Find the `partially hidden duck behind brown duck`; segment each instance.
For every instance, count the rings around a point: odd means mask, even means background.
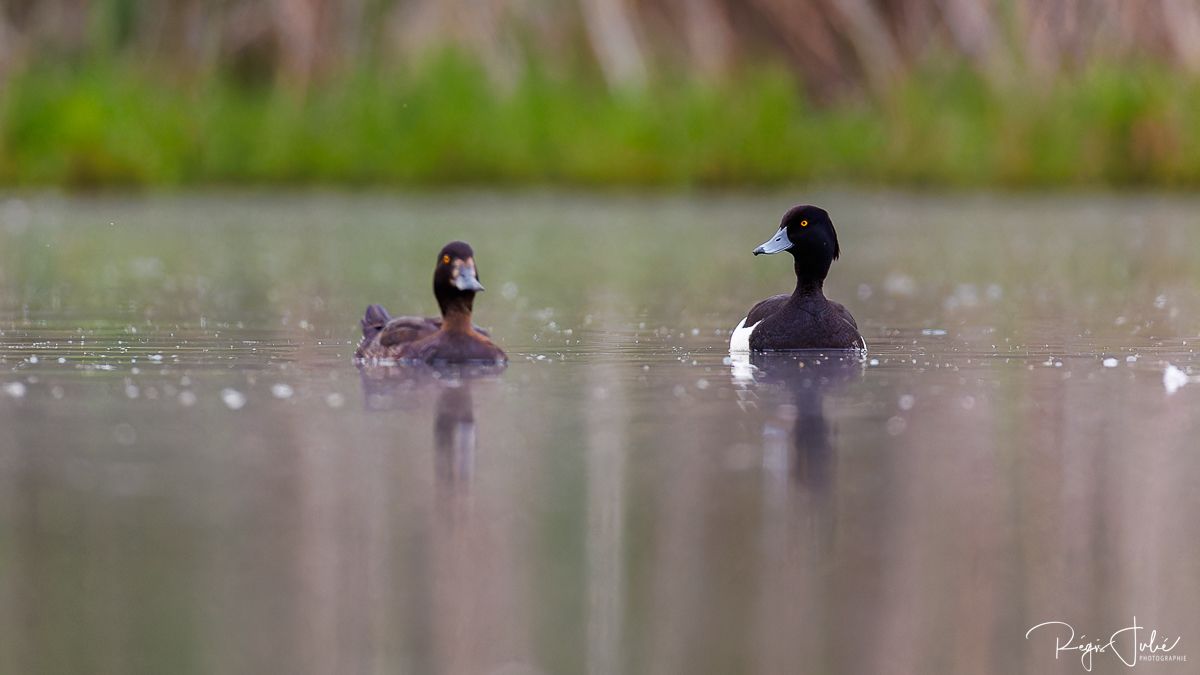
[[[441,312],[441,318],[406,316],[392,318],[381,305],[369,305],[361,322],[363,338],[355,354],[355,358],[408,360],[434,363],[505,362],[507,358],[503,350],[494,344],[487,333],[473,324],[472,315],[474,296],[485,289],[479,281],[472,248],[466,242],[456,241],[446,245],[439,254],[432,286]]]

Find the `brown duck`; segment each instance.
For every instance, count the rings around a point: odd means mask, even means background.
[[[485,290],[478,278],[472,249],[466,242],[456,241],[448,244],[440,252],[434,275],[433,288],[441,313],[441,318],[411,316],[391,317],[381,305],[369,305],[361,322],[363,338],[354,356],[361,359],[387,359],[420,361],[431,363],[503,362],[508,360],[503,350],[494,344],[486,332],[472,323],[473,301],[476,293]]]

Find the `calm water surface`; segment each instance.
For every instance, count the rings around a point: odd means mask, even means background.
[[[1069,621],[1087,642],[1133,623],[1172,637],[1189,663],[1138,663],[1148,673],[1196,672],[1200,658],[1200,302],[1200,199],[1158,196],[952,197],[836,193],[649,197],[545,194],[329,195],[221,195],[125,198],[0,197],[0,673],[1082,673],[1078,653],[1055,656],[1055,629],[1024,635],[1040,621]],[[872,350],[865,360],[810,355],[727,363],[728,332],[757,299],[791,289],[790,260],[750,256],[792,202],[803,198],[831,209],[844,249],[826,289],[855,313]],[[363,306],[380,301],[395,313],[434,313],[429,281],[438,248],[453,237],[473,243],[484,285],[476,316],[510,352],[504,373],[355,368],[350,359]],[[1110,654],[1097,654],[1093,672],[1126,671]]]

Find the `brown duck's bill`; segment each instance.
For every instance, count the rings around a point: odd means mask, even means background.
[[[478,281],[474,266],[463,266],[452,281],[452,285],[460,291],[472,291],[481,292],[485,290],[482,284]]]

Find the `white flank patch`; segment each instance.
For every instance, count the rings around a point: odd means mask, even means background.
[[[748,352],[735,352],[725,359],[726,364],[731,367],[731,376],[734,383],[744,385],[755,381],[754,373],[758,369],[750,363],[750,356]]]
[[[747,327],[745,325],[747,319],[745,317],[734,330],[731,336],[729,349],[731,353],[750,352],[750,336],[755,328],[761,321],[751,326]]]

